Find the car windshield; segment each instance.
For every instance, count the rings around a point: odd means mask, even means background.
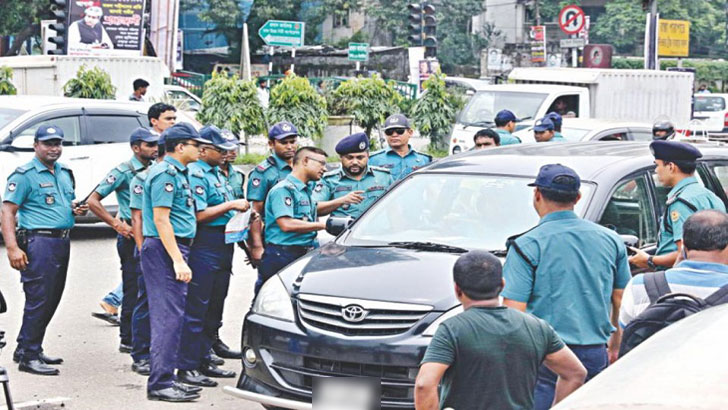
[[[524,119],[532,119],[536,117],[539,108],[547,95],[540,93],[510,92],[500,91],[478,91],[471,99],[460,115],[459,122],[466,125],[476,125],[485,122],[491,122],[495,119],[495,114],[504,109],[508,109],[514,112],[517,118]]]
[[[584,137],[590,130],[586,129],[570,128],[562,128],[561,132],[564,138],[569,141],[581,141]]]
[[[699,112],[710,112],[721,111],[726,108],[725,98],[718,96],[700,96],[695,98],[695,102],[694,111]]]
[[[495,251],[504,250],[507,238],[526,231],[538,223],[538,217],[532,205],[533,188],[526,185],[535,178],[493,175],[431,174],[419,174],[409,178],[380,200],[355,224],[345,240],[347,246],[382,246],[394,242],[429,242],[468,249],[481,249]],[[582,199],[577,203],[576,213],[582,216],[593,187],[590,183],[582,183]]]
[[[9,123],[27,111],[23,110],[4,108],[0,108],[0,128],[4,127]]]

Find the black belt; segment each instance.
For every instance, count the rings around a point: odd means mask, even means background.
[[[194,241],[194,239],[192,238],[183,238],[175,236],[176,242],[179,244],[191,247]]]
[[[607,344],[597,344],[585,345],[567,344],[568,347],[572,348],[606,348],[607,346]]]
[[[281,245],[269,243],[265,245],[268,246],[273,247],[288,251],[297,252],[307,252],[313,250],[314,248],[313,246],[291,245]]]
[[[198,225],[197,228],[198,230],[202,230],[219,233],[225,233],[225,231],[226,225],[216,226],[202,225]]]
[[[48,237],[59,238],[64,239],[69,238],[70,233],[70,229],[34,229],[30,230],[24,230],[28,236],[43,236]]]

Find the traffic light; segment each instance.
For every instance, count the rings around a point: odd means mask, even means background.
[[[48,50],[48,54],[57,55],[61,55],[66,54],[67,44],[68,12],[68,5],[67,0],[50,0],[51,12],[56,22],[49,25],[49,28],[56,32],[56,36],[50,37],[48,41],[56,45],[56,50]]]
[[[408,22],[408,40],[411,46],[423,46],[423,8],[420,4],[412,3],[407,6],[409,11]]]
[[[428,4],[423,7],[424,19],[424,38],[423,43],[425,47],[425,57],[436,57],[438,41],[436,35],[437,20],[435,16],[435,7]]]

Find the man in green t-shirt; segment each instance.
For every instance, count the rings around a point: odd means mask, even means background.
[[[546,322],[533,316],[501,305],[498,296],[504,285],[501,263],[496,257],[486,251],[471,251],[461,256],[456,262],[453,269],[456,296],[464,308],[464,312],[444,321],[437,330],[425,354],[416,380],[415,403],[416,410],[430,410],[445,408],[476,410],[491,409],[533,409],[533,394],[539,367],[544,364],[559,376],[554,402],[558,402],[582,385],[587,373],[583,365]],[[437,387],[441,384],[439,398]]]

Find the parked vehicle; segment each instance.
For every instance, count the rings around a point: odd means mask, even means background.
[[[564,118],[561,133],[567,141],[650,141],[653,139],[652,132],[652,124],[643,122],[594,119],[572,118]],[[535,143],[532,127],[513,133],[524,143]]]
[[[202,106],[202,102],[199,97],[184,87],[173,85],[164,85],[164,89],[165,97],[169,100],[171,104],[185,111],[193,114],[201,110]]]
[[[701,121],[703,129],[711,136],[724,137],[728,137],[728,107],[726,103],[728,98],[728,94],[694,94],[694,111],[693,116],[695,120]]]

